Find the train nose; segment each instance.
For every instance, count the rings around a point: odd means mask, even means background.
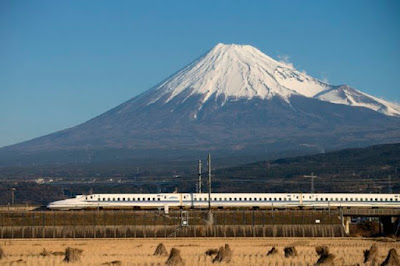
[[[59,203],[63,202],[61,201],[57,201],[49,203],[46,207],[49,209],[53,209],[58,207],[59,205]]]

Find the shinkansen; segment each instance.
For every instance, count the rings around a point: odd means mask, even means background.
[[[79,195],[74,198],[52,202],[47,207],[54,210],[96,209],[125,209],[129,208],[138,209],[199,208],[208,208],[210,203],[211,208],[305,208],[356,207],[379,208],[400,208],[400,194],[377,194],[327,193],[212,193],[210,199],[208,193],[162,193],[160,194],[103,194]]]

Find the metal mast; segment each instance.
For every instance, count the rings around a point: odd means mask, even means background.
[[[202,175],[201,177],[202,173],[202,162],[200,159],[198,162],[198,193],[201,193],[202,191]]]
[[[211,209],[211,156],[212,155],[208,154],[208,205],[210,211]]]
[[[314,180],[317,176],[314,175],[314,173],[311,173],[311,175],[306,175],[303,177],[307,177],[311,178],[311,193],[315,193],[314,184]]]

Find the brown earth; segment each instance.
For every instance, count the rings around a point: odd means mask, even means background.
[[[63,264],[65,250],[69,247],[83,251],[80,257],[80,261],[68,263],[68,265],[108,265],[112,262],[118,261],[118,265],[165,265],[168,257],[164,256],[160,257],[153,256],[155,250],[161,240],[168,252],[173,248],[180,249],[180,255],[185,265],[213,265],[212,261],[215,256],[208,256],[204,253],[211,248],[222,247],[228,244],[232,253],[229,265],[314,265],[320,257],[316,251],[316,247],[325,246],[329,248],[329,253],[340,259],[340,264],[348,265],[363,264],[364,258],[364,250],[369,249],[374,243],[378,248],[378,253],[375,260],[380,264],[384,261],[390,249],[394,248],[400,254],[400,242],[392,239],[373,239],[351,238],[230,238],[188,238],[178,239],[76,239],[40,239],[18,240],[1,240],[0,244],[5,256],[0,260],[0,264],[8,265],[19,260],[24,262],[28,265],[56,265]],[[283,249],[291,245],[296,248],[298,256],[285,259]],[[273,256],[267,256],[267,252],[274,246],[279,252]],[[40,254],[46,249],[46,257]]]

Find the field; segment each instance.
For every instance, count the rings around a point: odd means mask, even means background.
[[[183,239],[82,239],[78,240],[66,239],[58,239],[54,240],[44,239],[20,240],[0,240],[0,245],[5,255],[0,261],[1,265],[56,265],[63,264],[64,255],[62,253],[68,247],[77,248],[84,251],[79,262],[64,264],[68,265],[164,265],[168,257],[158,257],[152,256],[158,244],[162,242],[168,251],[174,247],[181,251],[181,256],[186,265],[213,265],[211,257],[204,254],[210,248],[216,249],[228,243],[232,251],[232,257],[230,265],[314,265],[318,259],[315,249],[318,246],[325,245],[329,247],[331,253],[335,255],[337,265],[348,265],[363,264],[363,250],[368,249],[375,243],[378,247],[378,260],[380,264],[385,258],[390,248],[395,248],[399,253],[400,249],[400,243],[393,240],[378,239],[344,238],[247,238],[187,238]],[[298,253],[297,257],[288,258],[284,257],[283,249],[288,246],[295,246]],[[271,256],[265,255],[272,247],[276,247],[278,254]],[[47,250],[47,255],[43,253],[43,248]]]

